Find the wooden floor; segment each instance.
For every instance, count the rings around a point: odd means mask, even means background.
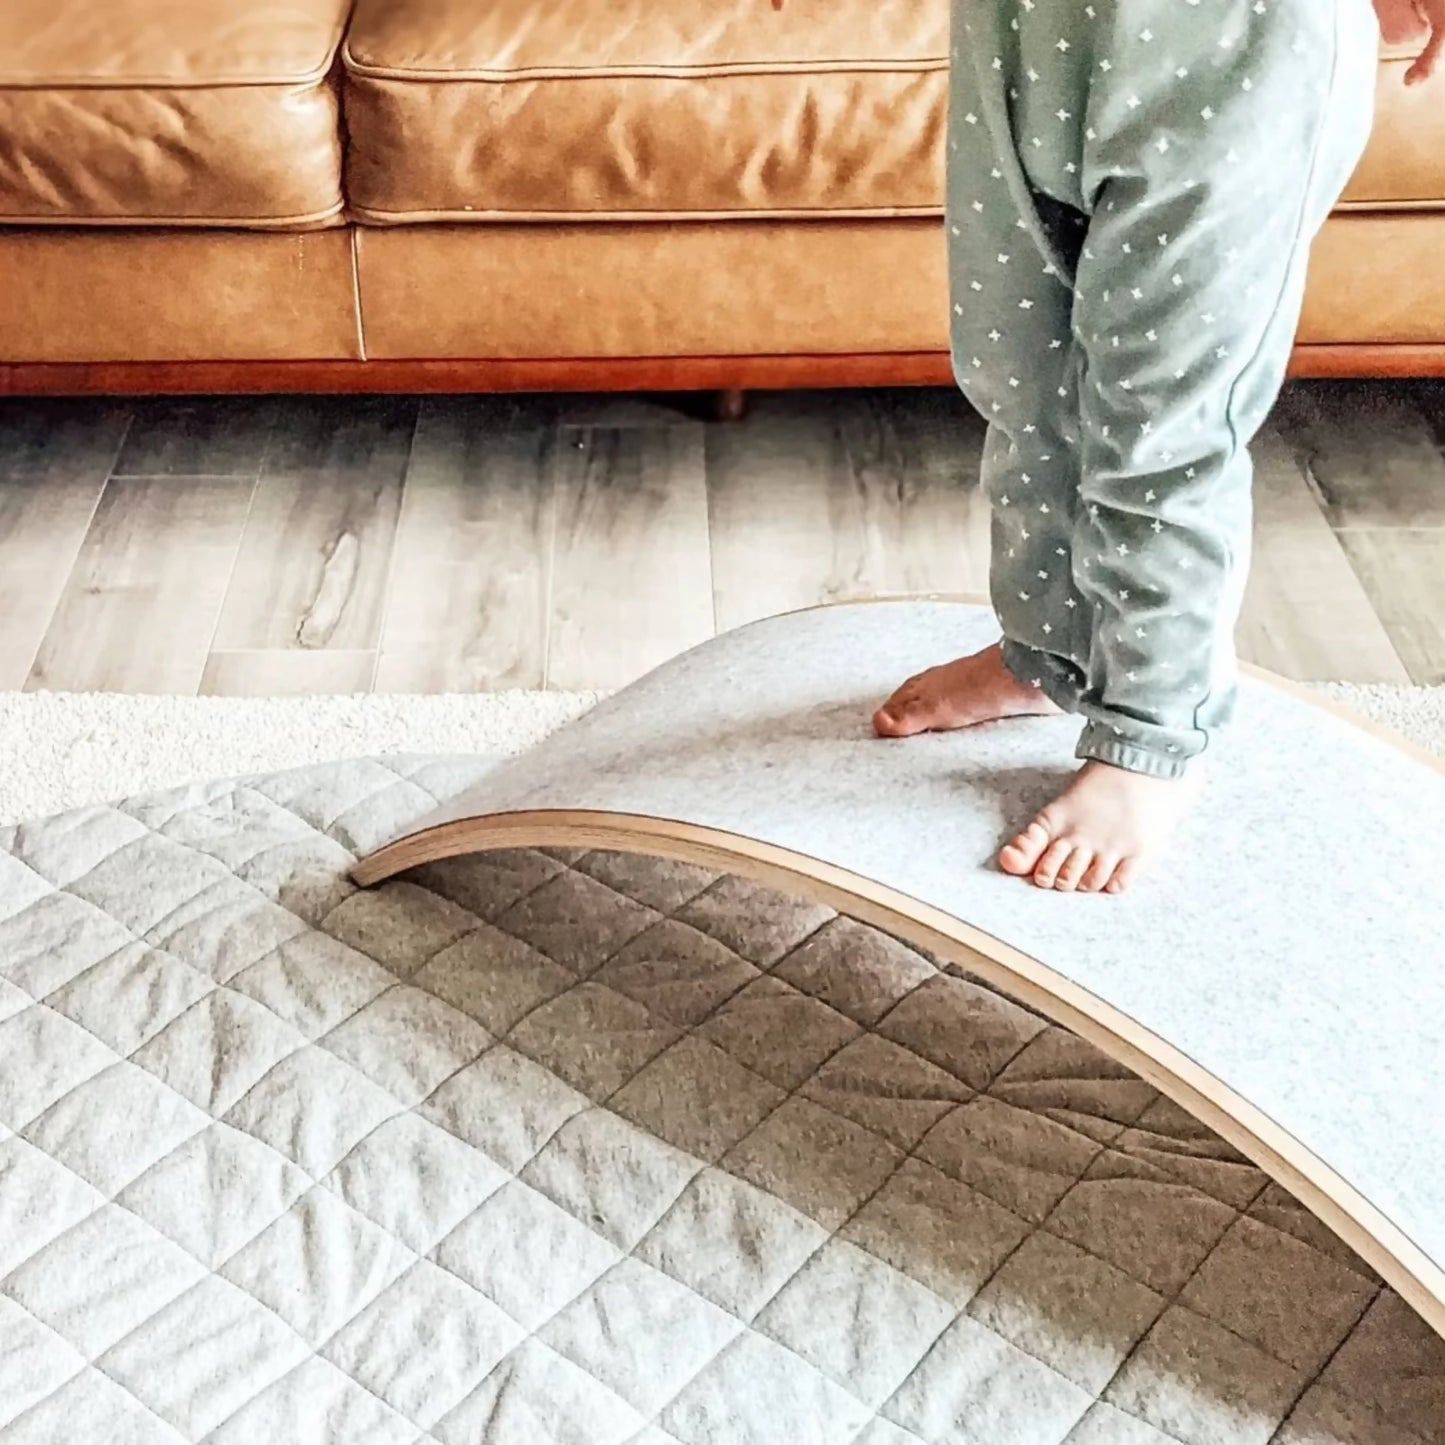
[[[238,694],[467,691],[514,687],[613,688],[712,633],[764,615],[824,601],[915,591],[986,591],[988,522],[976,480],[981,424],[951,390],[761,394],[742,423],[710,424],[687,398],[573,397],[227,399],[0,403],[0,689]],[[1239,642],[1246,658],[1300,679],[1445,683],[1445,390],[1435,384],[1310,383],[1290,388],[1256,449],[1258,512],[1255,569]]]

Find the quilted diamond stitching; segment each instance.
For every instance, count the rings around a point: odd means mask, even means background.
[[[251,1398],[156,1388],[173,1318],[205,1280],[136,1321],[101,1361],[129,1373],[182,1435],[137,1403],[131,1414],[158,1438],[244,1439],[242,1423],[302,1418],[305,1380],[380,1438],[470,1440],[484,1418],[587,1440],[687,1441],[748,1424],[769,1379],[861,1445],[948,1439],[1000,1379],[1046,1382],[1027,1445],[1164,1437],[1143,1420],[1167,1418],[1151,1389],[1168,1375],[1169,1328],[1200,1332],[1225,1358],[1255,1349],[1217,1320],[1172,1302],[1112,1380],[1113,1405],[1078,1403],[1075,1385],[1019,1345],[1047,1354],[1051,1343],[1000,1310],[1014,1273],[1027,1285],[1031,1251],[1065,1250],[1089,1279],[1120,1251],[1079,1202],[1093,1190],[1140,1186],[1151,1201],[1188,1200],[1178,1220],[1196,1242],[1177,1259],[1143,1266],[1170,1302],[1186,1289],[1197,1310],[1228,1316],[1231,1223],[1265,1209],[1264,1178],[1142,1086],[1036,1016],[881,934],[700,869],[553,849],[417,875],[400,911],[375,913],[338,872],[382,818],[395,827],[457,770],[411,758],[194,790],[7,833],[25,900],[0,899],[22,936],[47,907],[70,911],[41,994],[100,1026],[104,980],[152,947],[188,1004],[109,1026],[110,1048],[53,1030],[57,1011],[20,1001],[0,949],[0,1022],[33,1061],[37,1032],[85,1062],[29,1087],[47,1111],[127,1055],[208,1115],[234,1111],[282,1149],[203,1119],[109,1202],[52,1159],[79,1219],[0,1264],[0,1304],[15,1309],[76,1228],[130,1230],[233,1278],[288,1345],[251,1380]],[[367,1384],[306,1350],[347,1356],[398,1281],[418,1273],[445,1299],[479,1294],[521,1338],[446,1414],[374,1376]],[[624,1395],[540,1341],[538,1330],[580,1355],[609,1280],[654,1278],[726,1316],[729,1341],[639,1394],[642,1366],[609,1364]],[[802,1334],[807,1299],[846,1296],[860,1277],[903,1280],[952,1316],[933,1344],[902,1348],[895,1371],[913,1364],[879,1417],[880,1379]],[[238,1140],[274,1183],[254,1212],[188,1230],[158,1207],[170,1178],[216,1170],[207,1152],[218,1139]],[[670,1075],[721,1058],[755,1103],[688,1142],[651,1140]],[[1375,1310],[1352,1329],[1328,1385],[1286,1365],[1264,1415],[1375,1414],[1353,1342],[1401,1328]],[[378,987],[320,999],[325,971],[277,968],[309,927],[330,946],[362,941]],[[814,1040],[805,1066],[768,1041],[769,1028],[723,1028],[756,996],[848,1024]],[[0,1439],[29,1439],[64,1403],[82,1418],[122,1388],[92,1366],[0,1426]],[[630,1139],[656,1182],[640,1215],[588,1195],[586,1178]],[[548,932],[549,897],[618,913],[597,939]],[[205,1087],[195,1066],[226,1042],[270,1031],[230,1083]],[[123,910],[144,939],[104,913],[134,858],[160,883],[145,906]],[[322,1086],[284,1122],[313,1066],[363,1103],[326,1112]],[[516,1288],[532,1249],[558,1246],[546,1297]],[[545,1421],[511,1414],[523,1392],[547,1388],[574,1401]],[[704,1166],[713,1157],[790,1192],[837,1233],[736,1176]],[[287,1270],[340,1287],[304,1306],[275,1292]],[[443,1040],[398,1071],[384,1057],[434,1024]],[[259,1004],[231,986],[269,963],[276,980]],[[751,1277],[736,1265],[740,1246],[775,1241]],[[869,968],[826,968],[828,934]],[[389,1198],[386,1175],[420,1169],[412,1194]],[[629,1007],[597,1014],[577,977]],[[6,1206],[5,1150],[26,1141],[0,1138],[0,1211]],[[1445,1379],[1427,1342],[1416,1375]],[[567,968],[498,924],[566,953]],[[1412,1405],[1397,1405],[1389,1428],[1408,1435]],[[960,1404],[958,1382],[972,1370],[982,1385]],[[292,1156],[325,1178],[307,1191]],[[495,1257],[510,1220],[512,1257]],[[118,1320],[148,1305],[132,1293]],[[309,1344],[281,1323],[289,1309]]]
[[[64,1337],[91,1360],[205,1277],[205,1268],[130,1212],[107,1203],[31,1255],[26,1262],[8,1274],[0,1291]]]
[[[876,1410],[897,1390],[957,1313],[949,1302],[865,1250],[835,1238],[823,1245],[774,1297],[756,1319],[756,1328],[787,1346]]]
[[[258,1386],[270,1385],[307,1356],[307,1343],[260,1302],[217,1275],[210,1275],[163,1307],[103,1354],[95,1365],[188,1439],[200,1439],[253,1396]],[[239,1358],[247,1362],[243,1376],[227,1369],[228,1363]]]
[[[549,1321],[537,1337],[582,1368],[636,1408],[645,1419],[656,1414],[740,1333],[742,1324],[663,1272],[629,1256],[622,1259]],[[665,1348],[655,1348],[659,1339],[667,1342]]]
[[[24,1128],[21,1136],[110,1197],[151,1165],[199,1133],[209,1121],[205,1114],[144,1070],[126,1061],[118,1061],[72,1089]]]
[[[0,1282],[4,1281],[19,1265],[105,1203],[105,1198],[97,1189],[20,1137],[12,1136],[0,1142]]]
[[[525,1331],[495,1305],[454,1275],[425,1260],[419,1260],[336,1333],[324,1348],[323,1355],[392,1406],[398,1413],[428,1428],[469,1395],[476,1384],[525,1338]]]
[[[225,1263],[217,1274],[261,1301],[313,1346],[320,1345],[370,1302],[416,1259],[411,1251],[325,1189],[313,1188]],[[317,1287],[309,1292],[297,1289],[296,1280],[312,1279]]]
[[[55,1441],[102,1439],[115,1445],[180,1445],[187,1438],[153,1413],[131,1392],[94,1367],[84,1369],[11,1422],[5,1432],[6,1445],[54,1445]]]
[[[513,1176],[479,1150],[412,1111],[389,1118],[351,1150],[322,1183],[359,1212],[420,1254],[427,1254]]]
[[[415,1424],[393,1411],[382,1399],[320,1355],[314,1355],[263,1388],[206,1437],[207,1445],[253,1445],[259,1441],[358,1441],[370,1445],[429,1445],[431,1435],[419,1435]]]
[[[0,1121],[18,1132],[76,1086],[117,1060],[114,1052],[82,1027],[45,1006],[37,1004],[14,1014],[0,1025]]]
[[[44,1324],[19,1304],[0,1294],[0,1429],[83,1371],[86,1364],[84,1355],[52,1328]]]

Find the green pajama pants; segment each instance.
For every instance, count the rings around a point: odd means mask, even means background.
[[[953,369],[966,396],[990,423],[982,476],[993,513],[992,591],[1010,670],[1086,721],[1078,755],[1161,777],[1177,777],[1231,715],[1235,692],[1233,637],[1247,569],[1251,526],[1249,443],[1278,395],[1300,314],[1309,246],[1361,155],[1371,122],[1378,35],[1370,0],[954,0],[947,203]]]

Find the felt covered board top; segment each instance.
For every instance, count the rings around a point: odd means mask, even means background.
[[[997,846],[1055,794],[1072,769],[1078,719],[1031,719],[900,741],[873,738],[870,713],[905,675],[992,642],[997,629],[987,609],[958,601],[908,601],[840,605],[762,621],[704,644],[635,683],[362,861],[355,876],[366,885],[437,858],[518,846],[595,846],[713,864],[834,905],[970,969],[1100,1045],[1249,1154],[1376,1267],[1440,1332],[1445,1323],[1445,770],[1423,755],[1285,686],[1246,678],[1239,726],[1209,759],[1208,788],[1165,861],[1122,897],[1047,893],[995,869]]]

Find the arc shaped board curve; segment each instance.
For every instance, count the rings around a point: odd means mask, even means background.
[[[1283,684],[1247,677],[1239,727],[1211,766],[1209,788],[1166,864],[1124,897],[1072,897],[1035,890],[989,866],[999,841],[1047,801],[1073,766],[1076,720],[1034,719],[890,743],[871,737],[870,710],[903,675],[991,642],[997,633],[987,609],[957,600],[903,600],[822,608],[755,623],[704,644],[636,682],[359,862],[354,877],[365,886],[441,857],[525,846],[597,847],[699,863],[823,901],[981,975],[1106,1050],[1248,1155],[1376,1268],[1439,1333],[1445,1328],[1445,1007],[1445,834],[1420,823],[1445,817],[1445,767]]]

